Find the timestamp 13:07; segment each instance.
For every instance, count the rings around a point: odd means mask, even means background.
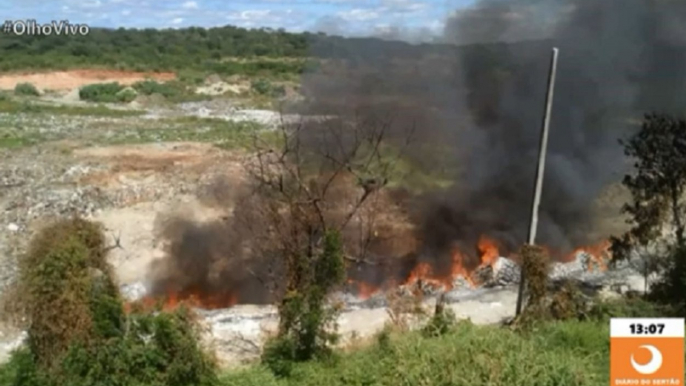
[[[629,327],[632,334],[661,334],[665,328],[665,324],[650,324],[646,325],[640,324],[631,324]]]

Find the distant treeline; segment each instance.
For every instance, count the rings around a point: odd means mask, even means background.
[[[206,29],[195,27],[175,30],[137,29],[108,29],[92,28],[87,36],[74,35],[66,36],[16,36],[4,34],[0,38],[0,71],[35,68],[71,68],[81,66],[101,66],[119,68],[157,71],[187,69],[210,69],[223,59],[230,58],[303,58],[307,57],[309,44],[317,36],[310,33],[289,33],[282,30],[255,29],[251,30],[230,26]],[[282,72],[298,71],[302,61],[264,61],[258,61],[263,66],[279,67]]]
[[[194,70],[226,74],[234,73],[251,75],[257,73],[288,74],[301,73],[307,66],[306,58],[319,57],[353,57],[362,52],[380,52],[411,57],[419,50],[425,50],[428,45],[414,46],[400,42],[390,42],[375,38],[359,38],[351,39],[326,35],[321,33],[293,33],[282,30],[265,29],[247,29],[231,26],[210,28],[193,27],[182,29],[114,29],[92,28],[87,36],[76,35],[18,36],[6,34],[0,35],[0,71],[35,69],[64,69],[82,67],[102,67],[146,71],[163,71]],[[431,46],[437,49],[441,46]]]

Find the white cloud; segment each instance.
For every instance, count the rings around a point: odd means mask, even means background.
[[[239,18],[243,20],[252,20],[254,19],[267,17],[271,12],[271,10],[247,10],[239,13]]]
[[[122,10],[121,13],[122,15],[126,16],[131,14],[131,11],[127,9],[128,10]]]
[[[381,8],[384,12],[397,13],[411,13],[423,10],[429,7],[426,2],[422,2],[411,0],[381,0]]]
[[[185,1],[181,6],[182,8],[189,9],[196,9],[199,7],[197,2],[195,1]]]
[[[98,8],[102,6],[102,1],[100,0],[88,0],[86,1],[82,1],[78,2],[78,6],[85,8]]]
[[[179,17],[178,18],[174,18],[171,22],[173,24],[178,24],[182,23],[184,19]]]
[[[351,9],[353,10],[339,12],[338,16],[347,21],[366,21],[373,20],[379,18],[379,15],[377,11],[370,9]]]

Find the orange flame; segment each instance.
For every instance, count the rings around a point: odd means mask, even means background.
[[[480,267],[488,265],[493,266],[497,260],[500,255],[499,250],[497,243],[493,240],[487,237],[482,235],[478,242],[477,247],[481,255],[480,258],[481,263]]]
[[[479,284],[474,279],[474,272],[481,268],[488,266],[493,266],[501,255],[497,241],[482,234],[476,246],[479,256],[479,264],[471,267],[466,264],[468,256],[457,247],[453,248],[451,255],[452,262],[450,271],[444,274],[438,274],[428,262],[420,262],[413,269],[402,284],[407,285],[413,285],[419,282],[435,288],[449,290],[453,288],[456,279],[461,278],[465,280],[470,287],[475,287]],[[169,291],[165,297],[146,297],[134,303],[124,305],[128,313],[136,303],[144,309],[151,310],[161,303],[162,310],[172,310],[183,304],[192,307],[208,309],[218,309],[230,307],[238,303],[237,294],[210,294],[205,291],[193,290],[186,290],[182,291]],[[596,244],[580,247],[567,256],[567,261],[573,261],[576,255],[581,252],[585,252],[592,259],[587,270],[591,271],[596,267],[603,272],[608,269],[607,261],[612,258],[609,250],[611,243],[606,240]],[[367,299],[382,290],[382,288],[362,281],[348,279],[348,284],[356,287],[357,296],[361,299]],[[514,254],[509,257],[516,260],[519,257]],[[386,283],[384,287],[392,284]]]
[[[361,281],[357,281],[352,279],[347,279],[347,283],[356,287],[357,293],[358,298],[364,300],[369,298],[382,289],[369,284]]]
[[[605,240],[592,245],[580,247],[573,251],[568,257],[568,261],[572,261],[578,253],[586,253],[590,258],[590,260],[587,268],[589,272],[593,271],[595,266],[599,271],[606,271],[608,268],[607,260],[611,260],[612,256],[610,251],[611,243],[609,240]]]
[[[171,311],[177,308],[182,304],[190,307],[208,309],[208,310],[226,308],[230,307],[238,303],[236,294],[223,295],[219,294],[215,295],[210,295],[197,291],[176,292],[171,290],[163,297],[147,296],[135,302],[125,304],[124,308],[126,312],[131,312],[136,305],[146,311],[150,311],[154,309],[159,305],[163,311]]]
[[[434,274],[432,267],[426,262],[419,263],[408,277],[405,283],[410,285],[414,284],[420,280],[425,283],[437,288],[452,289],[454,280],[458,278],[463,278],[472,288],[477,285],[472,276],[473,272],[482,267],[487,266],[492,266],[497,260],[500,255],[497,243],[492,239],[485,236],[481,236],[477,244],[477,249],[480,255],[480,262],[477,267],[471,269],[466,266],[465,261],[465,254],[456,247],[451,253],[452,261],[451,269],[448,275],[440,276]]]

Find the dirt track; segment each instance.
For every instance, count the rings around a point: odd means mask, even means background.
[[[0,75],[0,89],[12,89],[19,83],[29,82],[41,90],[50,90],[61,91],[74,89],[88,84],[97,83],[117,82],[121,84],[129,85],[147,78],[163,81],[173,80],[176,76],[174,73],[155,73],[133,72],[110,70],[74,70],[53,72],[35,73],[8,73]]]

